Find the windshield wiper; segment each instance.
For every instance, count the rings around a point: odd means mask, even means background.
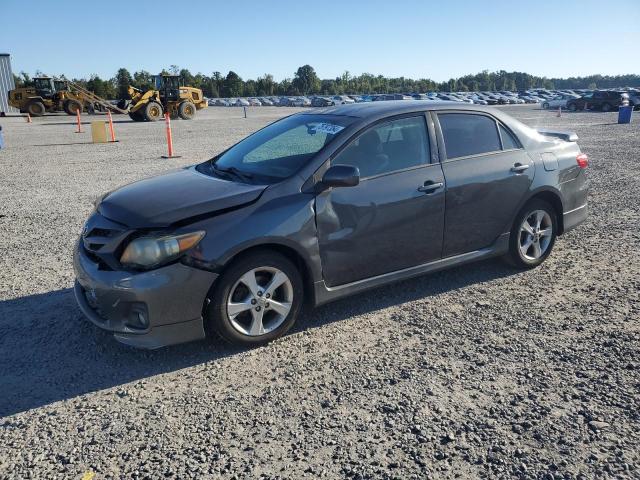
[[[214,163],[212,164],[214,171],[224,174],[228,176],[234,176],[245,182],[251,181],[254,177],[253,175],[245,172],[241,171],[235,167],[219,167]]]

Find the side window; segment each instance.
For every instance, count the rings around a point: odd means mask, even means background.
[[[423,116],[417,116],[389,121],[370,128],[356,138],[351,144],[332,160],[332,164],[344,164],[358,167],[361,177],[364,178],[426,164],[429,158],[429,144],[426,123]]]
[[[509,132],[501,123],[499,126],[500,134],[502,141],[502,146],[503,150],[518,149],[520,148],[520,145],[511,132]]]
[[[501,146],[496,123],[493,119],[484,115],[455,113],[451,114],[447,113],[445,114],[438,114],[438,117],[444,139],[447,159],[451,159],[455,158],[492,152],[501,150]]]

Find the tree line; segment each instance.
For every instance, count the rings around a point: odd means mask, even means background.
[[[314,95],[397,93],[423,93],[437,91],[517,91],[535,88],[560,89],[586,88],[590,89],[629,86],[640,86],[640,75],[634,74],[610,76],[604,75],[592,75],[584,77],[556,78],[541,77],[522,72],[508,72],[503,70],[492,72],[485,70],[474,75],[470,74],[443,82],[436,82],[428,78],[414,79],[402,77],[393,78],[367,73],[352,75],[347,70],[339,77],[321,80],[311,65],[300,66],[291,78],[275,81],[273,75],[265,74],[255,79],[244,80],[232,70],[225,75],[215,70],[210,76],[200,73],[193,74],[187,69],[172,65],[161,72],[178,75],[182,85],[200,88],[206,97],[243,97],[281,95]],[[142,90],[153,88],[153,73],[143,70],[132,73],[121,67],[113,78],[105,80],[96,75],[72,80],[90,90],[100,97],[111,99],[128,98],[127,87],[131,85]],[[20,76],[14,75],[17,86],[26,86],[32,84],[32,79],[27,73],[21,72]],[[36,72],[36,76],[41,76],[41,72]]]

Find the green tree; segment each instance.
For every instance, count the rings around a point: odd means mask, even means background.
[[[314,93],[317,93],[320,89],[320,81],[313,67],[307,64],[298,68],[293,79],[293,87],[303,95]]]
[[[152,74],[145,70],[136,71],[133,75],[133,81],[132,85],[137,88],[145,91],[154,87],[154,83]]]
[[[275,94],[276,89],[276,85],[273,78],[272,74],[264,74],[263,76],[258,78],[257,83],[257,94],[263,96],[270,96]]]
[[[328,79],[330,80],[323,80],[321,81],[320,92],[324,95],[336,95],[337,93],[337,88],[336,81],[332,79]]]
[[[180,85],[187,86],[195,86],[195,78],[188,69],[181,69],[178,74],[179,76],[180,81]]]
[[[244,85],[243,95],[247,97],[252,97],[256,96],[257,88],[257,82],[254,80],[247,80]]]
[[[234,97],[241,96],[243,92],[244,88],[244,84],[241,77],[234,72],[230,70],[224,81],[223,86],[223,95],[226,97]]]
[[[29,87],[33,86],[33,82],[30,76],[27,72],[21,71],[20,73],[20,77],[14,75],[14,79],[18,79],[15,82],[17,88],[18,86],[25,87]]]
[[[215,91],[217,92],[218,96],[220,96],[224,95],[224,78],[220,72],[219,71],[215,71],[212,75],[212,81],[215,87]]]
[[[116,74],[114,82],[117,86],[117,94],[118,98],[123,99],[129,97],[128,91],[128,87],[132,84],[132,78],[129,72],[126,68],[120,68]]]
[[[96,95],[103,98],[107,98],[108,90],[107,82],[103,81],[97,74],[93,74],[90,78],[86,85],[87,89],[91,91]]]

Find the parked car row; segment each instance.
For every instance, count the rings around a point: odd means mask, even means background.
[[[240,98],[217,98],[208,100],[209,106],[238,106],[242,107],[255,106],[321,107],[327,107],[355,103],[394,100],[454,101],[464,103],[484,105],[531,104],[538,104],[545,109],[566,108],[572,110],[597,109],[605,111],[616,109],[627,101],[636,108],[640,108],[640,89],[632,88],[621,89],[601,90],[573,89],[554,90],[544,89],[533,89],[516,92],[510,91],[440,92],[393,94],[293,96],[269,96]]]

